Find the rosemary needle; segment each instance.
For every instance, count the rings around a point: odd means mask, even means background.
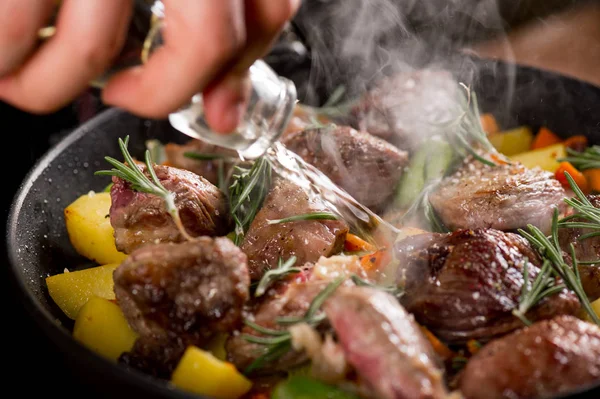
[[[318,220],[337,220],[338,216],[330,212],[311,212],[313,213],[308,213],[297,215],[292,216],[284,218],[271,220],[267,220],[267,224],[277,224],[297,221]]]
[[[126,136],[124,140],[120,138],[118,140],[119,146],[125,161],[125,163],[108,156],[104,159],[113,166],[113,169],[96,171],[95,175],[115,176],[124,180],[130,183],[132,189],[139,192],[155,195],[161,198],[165,201],[166,208],[178,229],[184,238],[189,241],[195,240],[186,231],[181,220],[178,209],[175,203],[175,194],[169,191],[163,186],[158,178],[154,169],[154,164],[149,150],[145,150],[145,163],[146,169],[151,179],[144,174],[131,155],[127,148],[130,136]]]
[[[278,267],[267,271],[260,280],[256,288],[254,296],[258,297],[263,295],[271,284],[276,281],[290,274],[298,273],[302,270],[297,267],[292,267],[295,263],[297,259],[294,255],[285,262],[284,263],[281,257],[279,260]]]
[[[600,326],[600,318],[596,314],[592,308],[589,300],[583,288],[578,271],[576,270],[577,264],[577,260],[573,258],[573,268],[566,263],[562,255],[562,251],[558,243],[558,210],[555,209],[552,222],[552,232],[550,238],[546,237],[539,228],[530,224],[527,226],[528,232],[521,229],[518,230],[521,235],[527,239],[543,258],[549,261],[552,268],[557,275],[561,277],[565,286],[574,292],[577,296],[582,306],[596,324]]]

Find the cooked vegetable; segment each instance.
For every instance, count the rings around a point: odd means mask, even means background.
[[[76,251],[81,255],[99,264],[119,263],[126,258],[127,255],[117,250],[115,245],[114,230],[110,223],[108,216],[111,204],[111,198],[109,193],[103,192],[99,193],[91,192],[79,197],[65,208],[64,213],[66,229],[71,243]]]
[[[569,182],[564,173],[568,173],[572,178],[581,191],[585,193],[589,192],[589,187],[587,179],[583,173],[579,171],[569,162],[562,161],[559,166],[555,173],[555,177],[565,188],[569,188]]]
[[[575,135],[570,137],[569,137],[563,141],[563,143],[567,149],[570,149],[576,151],[581,152],[585,151],[588,147],[588,140],[586,136],[582,135]]]
[[[427,141],[419,146],[410,159],[409,164],[402,177],[396,193],[396,205],[401,208],[407,208],[418,198],[425,185],[425,166],[430,149]]]
[[[558,169],[561,159],[567,156],[566,147],[561,143],[540,149],[523,152],[512,156],[510,156],[510,161],[519,162],[528,168],[532,168],[539,167],[544,170],[555,173],[554,172]]]
[[[349,233],[346,236],[346,240],[344,244],[344,250],[348,252],[354,252],[373,251],[376,249],[372,244],[353,234]]]
[[[236,399],[249,391],[252,386],[252,382],[239,372],[236,369],[232,364],[218,359],[211,353],[200,349],[194,346],[189,346],[182,357],[172,375],[171,380],[172,384],[179,388],[189,392],[210,397],[222,399]]]
[[[142,171],[127,149],[129,136],[126,136],[125,140],[119,138],[118,143],[126,163],[121,162],[111,157],[105,157],[105,160],[114,167],[110,170],[102,170],[95,172],[95,175],[112,176],[116,176],[130,183],[132,188],[137,191],[155,195],[162,198],[165,202],[168,212],[173,219],[182,236],[189,240],[194,240],[187,232],[182,224],[178,209],[175,203],[175,194],[168,191],[161,183],[154,170],[154,163],[151,157],[150,149],[145,151],[145,166],[152,179],[149,179]]]
[[[116,361],[122,353],[129,351],[133,346],[138,335],[133,331],[127,322],[119,306],[114,302],[104,298],[96,297],[92,297],[80,310],[75,321],[73,332],[73,337],[82,344],[98,354],[108,359]]]
[[[270,399],[358,399],[358,397],[354,394],[331,385],[329,385],[309,377],[300,375],[294,375],[283,381],[278,384],[273,391]]]
[[[119,264],[109,264],[70,272],[67,270],[62,273],[47,277],[46,282],[50,296],[63,312],[71,319],[75,319],[81,307],[85,305],[89,299],[95,296],[111,300],[115,298],[113,287],[113,272]]]
[[[483,113],[480,118],[483,131],[489,135],[492,134],[498,133],[500,130],[499,126],[496,119],[493,114],[489,113]]]
[[[496,149],[501,153],[507,156],[511,156],[523,152],[530,150],[534,139],[534,136],[530,128],[526,126],[522,126],[517,128],[489,135],[489,140]]]
[[[532,143],[531,148],[532,150],[544,148],[548,147],[548,146],[561,143],[563,140],[557,135],[546,127],[541,127],[535,137]]]
[[[591,303],[591,307],[598,318],[600,318],[600,299],[598,299]],[[592,318],[590,317],[586,314],[585,317],[587,321],[593,322]]]
[[[596,193],[600,192],[600,168],[593,168],[591,169],[587,169],[582,172],[586,179],[588,183],[588,187],[591,192],[595,192]]]

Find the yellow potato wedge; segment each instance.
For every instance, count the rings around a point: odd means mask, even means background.
[[[507,156],[515,155],[530,150],[534,137],[533,133],[529,127],[524,126],[513,129],[490,134],[488,137],[493,146],[501,153]]]
[[[73,332],[73,337],[82,344],[98,354],[110,360],[116,361],[122,353],[130,350],[138,336],[130,327],[119,306],[112,301],[98,297],[92,297],[80,310],[75,321]]]
[[[81,196],[66,207],[64,211],[65,222],[67,230],[71,243],[77,252],[83,256],[99,264],[119,263],[128,256],[115,248],[114,231],[111,225],[108,217],[111,203],[110,193],[106,192],[95,193],[94,191]]]
[[[561,144],[556,144],[550,146],[535,150],[520,153],[509,157],[510,160],[522,163],[525,167],[532,168],[538,166],[547,171],[554,173],[558,168],[560,163],[557,159],[567,157],[565,145]]]
[[[230,363],[218,359],[209,352],[200,349],[194,346],[190,346],[186,350],[184,354],[172,375],[171,381],[173,385],[183,390],[197,394],[222,399],[236,399],[250,390],[252,383]]]
[[[119,264],[109,264],[76,271],[66,271],[62,273],[47,277],[46,282],[49,294],[53,300],[65,314],[68,318],[75,319],[81,307],[87,303],[89,299],[95,296],[111,300],[115,298],[113,278],[113,272]]]

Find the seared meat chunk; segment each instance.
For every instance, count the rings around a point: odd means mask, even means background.
[[[365,287],[341,287],[325,302],[324,309],[342,347],[347,361],[353,367],[368,390],[373,394],[368,396],[379,399],[446,398],[447,394],[444,384],[443,374],[439,360],[429,342],[424,336],[412,316],[407,313],[394,296],[377,289]]]
[[[398,273],[398,283],[406,289],[400,300],[407,310],[415,316],[416,320],[446,342],[461,343],[471,339],[487,340],[507,333],[523,325],[521,321],[512,315],[512,310],[518,307],[524,281],[523,270],[524,263],[528,262],[528,275],[531,283],[540,271],[541,261],[525,239],[519,235],[491,229],[460,230],[449,234],[428,233],[409,237],[396,244],[395,250],[401,266]],[[562,314],[574,314],[581,308],[578,299],[572,292],[565,289],[557,294],[546,298],[528,312],[527,317],[531,320],[547,319]]]
[[[204,178],[214,185],[218,185],[219,181],[219,163],[222,162],[224,174],[231,163],[226,160],[237,158],[237,154],[235,151],[216,146],[197,139],[190,139],[186,144],[168,143],[165,146],[166,163],[170,166],[191,171]],[[218,157],[224,157],[221,159],[215,159],[199,160],[185,155],[187,152]]]
[[[323,128],[303,130],[286,136],[282,141],[287,148],[295,152],[330,178],[333,182],[346,191],[362,204],[373,209],[380,209],[389,199],[393,194],[408,160],[407,153],[376,137],[364,132],[359,132],[348,126],[331,125]]]
[[[507,231],[523,228],[530,224],[539,227],[545,234],[550,232],[552,215],[556,207],[562,212],[565,208],[564,199],[566,193],[559,181],[555,179],[551,173],[538,168],[528,169],[519,164],[490,167],[477,162],[468,162],[454,174],[444,179],[429,196],[430,203],[442,221],[450,230],[463,229],[490,228]]]
[[[184,239],[167,210],[165,201],[158,196],[133,190],[129,183],[117,177],[113,177],[113,185],[111,189],[111,197],[110,220],[115,232],[115,242],[118,250],[128,254],[143,245],[164,242],[180,242]],[[158,165],[154,167],[157,176],[161,183],[167,190],[175,195],[175,204],[179,211],[182,222],[188,234],[195,237],[204,235],[209,236],[218,236],[225,235],[231,230],[226,197],[219,189],[203,178],[189,171],[171,167]],[[147,173],[144,166],[137,165]]]
[[[155,377],[168,380],[171,376],[186,349],[186,343],[181,340],[175,339],[165,339],[146,337],[139,337],[130,351],[124,353],[119,357],[118,362],[133,369]]]
[[[564,315],[548,320],[541,321],[491,342],[478,351],[468,362],[459,379],[459,388],[466,399],[495,399],[508,398],[515,399],[526,398],[530,399],[555,397],[581,388],[589,384],[600,382],[600,327],[571,316]]]
[[[357,275],[366,278],[364,271],[357,256],[341,256],[323,257],[314,264],[309,262],[303,266],[300,273],[291,275],[282,280],[277,281],[263,296],[251,300],[246,307],[246,317],[260,326],[272,329],[279,329],[288,328],[288,325],[281,325],[277,323],[276,318],[303,316],[316,296],[334,280],[341,276]],[[240,369],[245,369],[268,350],[265,346],[249,342],[241,334],[234,333],[229,339],[226,344],[228,359]],[[304,351],[291,350],[282,357],[274,361],[264,364],[257,372],[269,374],[279,371],[286,371],[307,361],[308,357]],[[262,336],[262,334],[249,326],[245,326],[240,333]],[[346,279],[342,285],[353,286],[351,279]],[[326,324],[321,330],[327,329]]]
[[[290,280],[283,282],[267,296],[251,305],[249,316],[253,322],[263,327],[278,330],[284,328],[276,323],[276,319],[280,317],[304,316],[314,298],[327,286],[328,281],[324,280],[310,282],[306,281],[307,275],[304,273]],[[226,342],[227,359],[241,370],[245,370],[268,351],[268,346],[249,342],[241,334],[262,335],[251,327],[247,326],[242,329],[240,334],[234,334]],[[291,369],[306,362],[308,358],[304,352],[291,349],[274,361],[266,362],[254,372],[267,374]]]
[[[245,254],[227,238],[200,237],[193,241],[178,243],[166,243],[144,246],[133,252],[114,272],[114,288],[117,302],[133,329],[140,335],[142,351],[146,353],[177,348],[191,344],[200,346],[218,332],[230,332],[241,325],[243,304],[248,300],[250,283]]]
[[[575,251],[575,256],[579,262],[592,262],[600,259],[600,236],[591,237],[580,240],[581,236],[593,232],[589,229],[579,228],[560,228],[558,231],[559,243],[565,254],[565,259],[571,261],[571,252],[570,245],[573,244]],[[578,264],[578,268],[580,275],[583,288],[590,300],[594,300],[600,298],[600,262],[593,264]],[[594,207],[600,208],[600,195],[587,195],[588,199]],[[576,218],[571,222],[585,222],[587,221]]]
[[[377,85],[360,98],[352,110],[354,121],[353,125],[360,130],[365,131],[382,138],[401,148],[409,150],[413,149],[425,139],[444,133],[444,123],[455,120],[464,111],[457,106],[458,92],[459,87],[455,79],[450,72],[431,68],[401,73],[382,79]]]
[[[262,206],[261,210],[257,213],[241,245],[242,250],[247,254],[251,278],[255,280],[260,279],[266,269],[274,267],[278,264],[279,258],[288,259],[292,256],[297,256],[297,264],[303,265],[308,262],[315,262],[322,256],[328,256],[338,253],[342,250],[346,235],[348,231],[348,225],[342,220],[307,220],[272,224],[268,221],[314,212],[327,211],[326,207],[316,199],[310,198],[300,187],[289,181],[282,179],[277,179],[274,183]]]

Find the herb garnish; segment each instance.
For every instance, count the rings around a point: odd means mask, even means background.
[[[560,220],[558,223],[558,228],[583,228],[592,230],[592,232],[582,235],[577,239],[580,241],[591,237],[600,236],[600,209],[594,207],[577,185],[569,173],[565,172],[565,176],[567,179],[572,190],[575,194],[577,198],[565,198],[564,200],[568,205],[572,207],[575,213]],[[583,221],[572,221],[575,219],[583,219]]]
[[[376,284],[363,279],[359,276],[354,273],[351,277],[352,281],[358,286],[363,286],[372,288],[380,290],[389,293],[398,298],[404,294],[404,290],[400,287],[396,285],[392,285],[386,286]]]
[[[566,149],[568,156],[563,158],[558,159],[558,161],[563,162],[563,161],[570,162],[573,166],[579,170],[583,170],[595,168],[600,168],[600,145],[593,145],[588,147],[582,152],[577,151],[571,148]]]
[[[267,220],[267,224],[277,224],[297,221],[316,220],[337,220],[338,216],[333,213],[329,212],[310,212],[312,213],[307,213],[288,217],[284,218],[271,220]]]
[[[245,324],[265,336],[265,337],[248,334],[241,334],[246,341],[253,343],[267,346],[268,348],[264,354],[254,360],[244,371],[247,374],[262,367],[266,363],[278,359],[290,350],[292,346],[292,338],[291,333],[287,330],[278,330],[264,327],[245,319]],[[325,318],[324,314],[318,313],[322,305],[335,291],[344,281],[346,277],[342,276],[331,282],[315,297],[303,317],[287,317],[278,318],[274,321],[280,326],[297,324],[302,322],[314,327],[321,323]]]
[[[235,231],[234,244],[240,245],[246,232],[267,195],[271,184],[272,172],[272,167],[269,161],[264,157],[259,157],[252,165],[249,169],[239,166],[235,166],[232,178],[232,182],[229,188],[229,196],[230,212],[235,224]]]
[[[527,227],[529,231],[527,232],[522,229],[518,230],[521,235],[527,239],[543,258],[549,261],[554,272],[562,279],[565,286],[574,292],[577,296],[582,306],[596,324],[600,325],[600,320],[592,308],[588,298],[583,289],[578,270],[573,248],[572,247],[573,263],[573,267],[569,266],[564,260],[558,239],[558,210],[555,208],[552,221],[552,232],[550,237],[546,237],[539,228],[530,224]]]
[[[512,311],[513,315],[520,319],[524,324],[528,326],[532,324],[526,317],[526,313],[545,298],[553,295],[561,291],[565,288],[564,284],[556,284],[556,280],[553,275],[550,261],[545,259],[542,267],[530,287],[529,280],[529,261],[526,260],[523,267],[523,285],[518,307]]]
[[[296,256],[292,256],[284,263],[282,258],[279,258],[278,267],[273,269],[268,270],[262,277],[259,282],[254,293],[255,297],[258,297],[263,295],[271,284],[276,281],[290,274],[294,274],[302,271],[299,267],[292,267],[296,262],[297,259]]]
[[[110,170],[102,170],[95,172],[95,175],[115,176],[129,182],[133,190],[158,196],[165,201],[166,208],[173,220],[176,226],[184,238],[190,241],[195,239],[186,232],[181,220],[178,209],[175,203],[175,194],[169,191],[162,185],[155,172],[150,150],[145,150],[145,160],[146,170],[152,179],[150,179],[144,174],[131,155],[127,148],[130,136],[126,136],[124,140],[120,138],[118,140],[119,146],[124,158],[125,163],[119,161],[109,156],[104,159],[114,167]]]

